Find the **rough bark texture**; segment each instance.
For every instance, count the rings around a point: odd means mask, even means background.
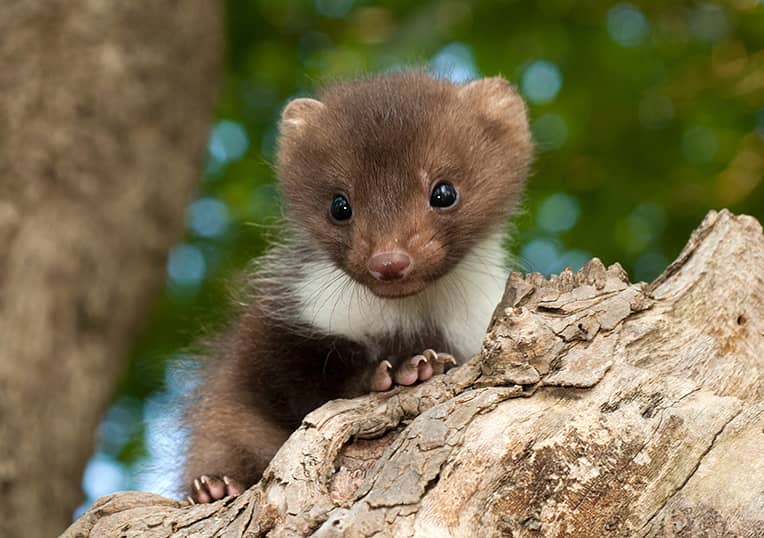
[[[764,536],[764,386],[761,379],[764,362],[764,236],[756,219],[711,211],[679,257],[653,284],[630,284],[619,264],[606,268],[595,258],[576,274],[567,271],[548,280],[536,274],[511,276],[480,353],[463,366],[421,385],[347,401],[333,401],[309,415],[277,455],[261,482],[243,495],[208,505],[191,506],[145,493],[123,493],[101,498],[64,536],[466,536]]]
[[[74,508],[82,501],[80,476],[93,447],[93,434],[123,368],[123,357],[153,302],[162,279],[167,248],[182,235],[184,209],[197,183],[212,109],[221,50],[220,5],[202,0],[155,2],[147,0],[5,0],[0,15],[0,311],[0,490],[2,494],[0,537],[49,537],[61,532],[70,522]]]

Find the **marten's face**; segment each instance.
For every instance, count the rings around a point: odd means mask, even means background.
[[[335,264],[380,297],[397,297],[415,294],[446,273],[469,252],[476,243],[503,226],[521,192],[532,150],[524,103],[504,80],[497,78],[483,79],[463,86],[433,79],[420,72],[387,76],[336,86],[321,96],[321,100],[299,99],[289,104],[283,113],[278,170],[290,217],[304,227]]]

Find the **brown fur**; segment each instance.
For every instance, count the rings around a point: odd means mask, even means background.
[[[436,79],[418,70],[340,84],[321,93],[320,100],[325,106],[301,111],[303,125],[282,127],[278,172],[290,217],[310,233],[340,267],[346,268],[355,279],[372,288],[377,284],[365,269],[370,253],[397,239],[435,236],[447,252],[435,263],[431,258],[417,264],[409,279],[412,285],[426,283],[440,277],[478,241],[505,222],[523,187],[532,151],[524,103],[503,78],[489,78],[464,86]],[[429,193],[437,181],[450,180],[462,195],[457,208],[438,212],[429,211]],[[327,202],[336,193],[348,194],[354,211],[354,225],[332,225],[327,212]]]
[[[369,378],[379,357],[406,358],[428,347],[448,351],[448,340],[435,328],[408,341],[393,333],[374,343],[374,349],[341,336],[321,334],[297,318],[297,305],[286,284],[293,269],[315,258],[327,258],[356,280],[379,295],[403,295],[417,292],[449,271],[480,239],[502,227],[521,192],[532,152],[525,107],[520,97],[502,78],[491,78],[464,85],[438,80],[418,70],[348,82],[329,87],[315,100],[296,100],[284,110],[279,148],[278,175],[285,196],[287,221],[296,229],[291,246],[276,248],[253,278],[253,298],[226,339],[217,345],[207,378],[189,412],[192,434],[185,474],[189,479],[202,474],[229,475],[249,486],[257,480],[280,445],[308,412],[332,398],[357,396],[369,391]],[[403,282],[384,287],[369,274],[366,265],[371,253],[397,247],[409,250],[414,261],[412,272]],[[428,205],[433,185],[447,179],[456,187],[460,198],[454,207],[437,211]],[[352,203],[353,217],[349,222],[334,223],[327,212],[334,194],[344,193]]]

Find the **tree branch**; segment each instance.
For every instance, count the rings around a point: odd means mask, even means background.
[[[596,258],[577,273],[566,271],[548,280],[537,274],[511,274],[502,303],[497,308],[480,354],[464,365],[421,385],[327,404],[310,414],[277,454],[260,483],[242,495],[209,505],[191,506],[143,493],[123,493],[101,498],[64,536],[169,535],[370,536],[631,536],[764,535],[764,459],[762,451],[764,332],[764,278],[764,235],[755,219],[722,211],[708,214],[677,260],[651,285],[630,283],[618,263],[606,269]]]

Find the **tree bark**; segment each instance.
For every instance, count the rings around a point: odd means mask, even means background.
[[[618,263],[606,269],[596,258],[575,274],[567,271],[548,280],[537,274],[512,273],[479,355],[462,366],[418,386],[329,403],[309,415],[276,456],[259,483],[241,496],[194,507],[145,493],[122,493],[101,498],[64,536],[455,536],[764,536],[764,385],[761,378],[764,361],[764,236],[755,218],[711,211],[675,262],[653,284],[631,284]]]
[[[93,434],[121,374],[125,356],[162,283],[166,250],[182,234],[184,210],[197,183],[213,104],[221,50],[221,15],[218,3],[195,0],[184,2],[56,0],[8,0],[3,3],[0,18],[0,262],[0,487],[3,494],[0,536],[54,536],[70,523],[74,508],[82,501],[80,476],[93,447]]]

